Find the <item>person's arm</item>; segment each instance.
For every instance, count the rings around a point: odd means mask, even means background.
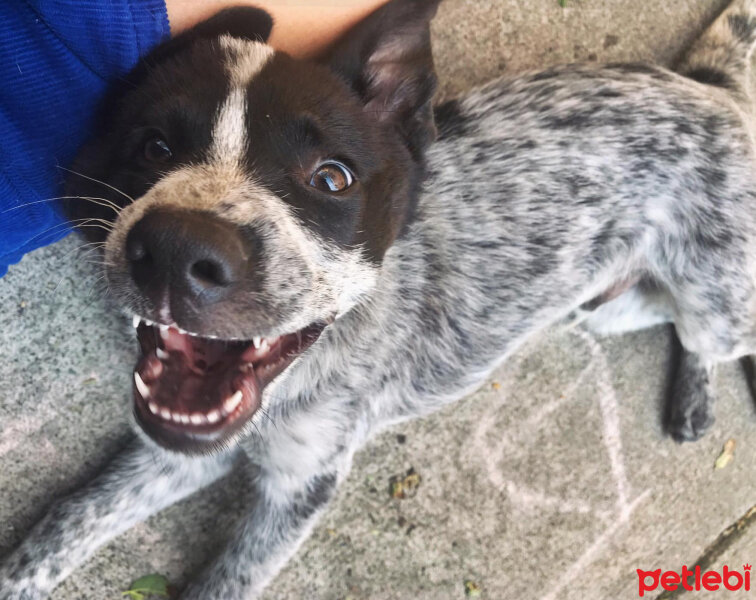
[[[325,49],[351,27],[388,0],[298,0],[205,0],[201,2],[194,0],[165,0],[171,28],[171,35],[175,35],[225,8],[247,4],[264,9],[273,17],[274,25],[269,42],[274,48],[285,51],[296,57],[309,57],[317,54]]]

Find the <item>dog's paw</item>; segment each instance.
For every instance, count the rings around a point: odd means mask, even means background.
[[[710,386],[698,378],[683,380],[679,374],[669,399],[669,409],[667,417],[667,432],[677,442],[694,442],[702,438],[705,433],[714,425],[714,399]]]
[[[683,351],[669,399],[666,428],[671,437],[679,443],[696,441],[702,437],[711,427],[715,423],[714,411],[714,397],[711,383],[712,369],[702,364],[698,357]]]
[[[698,441],[711,427],[715,421],[713,411],[712,400],[704,393],[705,398],[687,399],[687,404],[681,404],[676,401],[670,412],[667,428],[669,434],[677,443]]]

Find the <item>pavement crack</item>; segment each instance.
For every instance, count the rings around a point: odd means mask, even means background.
[[[739,539],[756,523],[756,505],[754,505],[743,515],[735,522],[722,531],[716,539],[705,549],[703,553],[689,569],[694,570],[696,566],[700,566],[702,572],[707,570]],[[654,600],[672,600],[685,594],[688,590],[681,586],[673,591],[665,591],[661,594]]]

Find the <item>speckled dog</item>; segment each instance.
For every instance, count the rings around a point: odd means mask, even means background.
[[[686,352],[675,396],[678,436],[695,437],[710,418],[709,395],[689,383],[705,383],[712,365],[756,352],[756,171],[750,61],[756,27],[756,0],[739,0],[705,33],[678,73],[647,65],[569,66],[496,82],[432,111],[434,81],[428,24],[438,3],[431,0],[394,0],[365,21],[319,62],[296,61],[264,44],[272,24],[265,14],[251,9],[228,11],[161,47],[140,66],[106,109],[101,136],[82,152],[70,190],[101,204],[71,203],[72,216],[103,220],[112,229],[104,240],[109,288],[135,320],[142,356],[134,370],[134,415],[142,437],[91,484],[55,506],[0,568],[0,599],[40,599],[110,538],[227,473],[241,454],[258,492],[224,551],[180,596],[185,600],[255,598],[299,546],[349,470],[353,454],[376,432],[402,420],[424,415],[472,391],[534,332],[590,308],[589,325],[608,332],[673,321]]]

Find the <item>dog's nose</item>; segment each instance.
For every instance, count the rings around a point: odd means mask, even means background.
[[[148,213],[134,225],[127,236],[125,250],[131,269],[132,278],[142,292],[158,301],[169,291],[173,296],[190,295],[194,304],[209,304],[226,296],[243,277],[247,266],[247,248],[238,228],[232,224],[221,220],[211,214],[197,211],[179,211],[158,210]]]

